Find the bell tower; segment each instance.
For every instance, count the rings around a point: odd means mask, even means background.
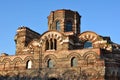
[[[62,32],[62,33],[71,32],[75,34],[79,34],[80,32],[80,23],[81,25],[80,20],[81,17],[78,12],[70,10],[62,9],[60,10],[52,11],[48,17],[48,30],[56,30]]]

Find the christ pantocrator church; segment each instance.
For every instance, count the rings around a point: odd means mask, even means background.
[[[81,21],[81,17],[78,12],[70,10],[63,9],[59,9],[61,10],[52,11],[48,17],[48,31],[47,31],[42,34],[40,34],[24,26],[23,27],[19,27],[15,36],[16,50],[16,54],[11,56],[5,53],[2,53],[0,57],[0,80],[2,79],[11,80],[26,80],[30,79],[35,80],[120,80],[120,70],[119,65],[120,67],[120,60],[119,62],[120,56],[120,45],[117,44],[112,42],[109,37],[102,36],[97,34],[97,33],[91,31],[79,32],[81,31],[80,27]]]

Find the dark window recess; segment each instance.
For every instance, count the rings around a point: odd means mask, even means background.
[[[70,21],[69,20],[66,24],[65,30],[66,32],[71,31],[72,31],[72,22]]]

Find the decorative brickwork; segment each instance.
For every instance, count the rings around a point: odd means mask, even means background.
[[[99,35],[94,32],[90,31],[80,32],[80,19],[81,17],[78,12],[75,11],[62,9],[63,10],[60,10],[52,11],[48,17],[48,31],[47,31],[42,34],[40,34],[24,26],[23,27],[19,27],[15,36],[16,50],[16,54],[12,56],[5,53],[2,53],[0,57],[0,80],[4,80],[2,79],[9,80],[51,80],[106,80],[119,80],[120,73],[119,66],[119,61],[120,45],[116,44],[111,41],[109,37],[104,37]]]

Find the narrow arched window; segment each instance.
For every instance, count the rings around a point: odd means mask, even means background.
[[[77,58],[73,57],[71,60],[71,67],[73,67],[77,66],[78,63]]]
[[[58,20],[56,23],[56,30],[59,31],[60,31],[60,22]]]
[[[49,59],[47,63],[47,67],[49,68],[53,68],[53,64],[54,66],[53,60]]]
[[[72,23],[73,22],[69,21],[65,23],[67,24],[66,25],[65,30],[66,32],[71,31],[72,31]]]
[[[46,50],[50,49],[49,48],[49,43],[47,39],[46,41]]]
[[[26,64],[26,69],[31,69],[32,67],[32,61],[30,60],[28,60]]]
[[[88,41],[87,40],[84,44],[84,48],[92,48],[92,42]]]
[[[54,40],[50,39],[50,49],[53,49],[53,41]]]
[[[51,38],[50,40],[46,40],[45,46],[45,50],[56,50],[57,48],[57,41],[58,40],[54,39]]]

